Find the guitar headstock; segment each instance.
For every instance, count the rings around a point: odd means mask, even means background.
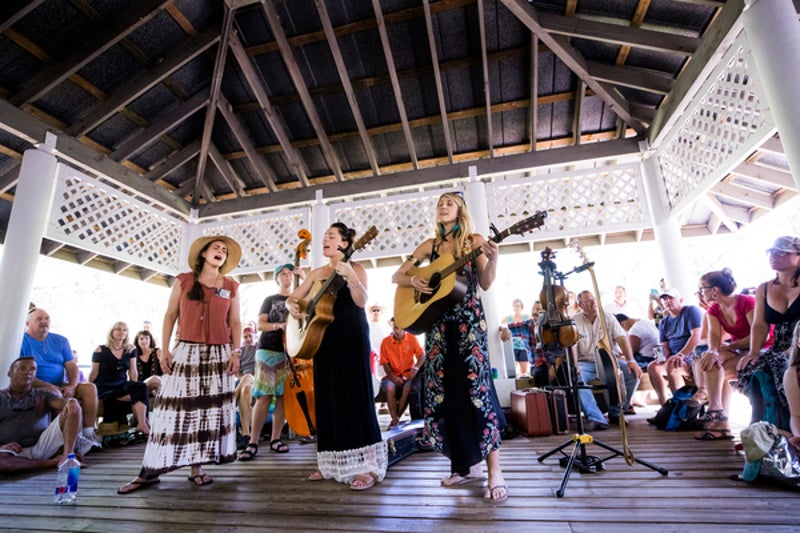
[[[542,226],[547,216],[547,211],[540,211],[525,219],[514,224],[507,230],[509,234],[522,235],[527,232]]]
[[[311,243],[311,233],[307,229],[303,228],[298,233],[298,237],[301,241],[296,247],[296,252],[295,256],[296,260],[296,263],[299,267],[299,259],[303,259],[307,257],[308,249]]]
[[[377,228],[374,225],[369,227],[367,231],[359,238],[355,241],[344,255],[344,260],[347,261],[354,252],[363,248],[371,242],[378,234]]]
[[[579,240],[578,239],[574,239],[569,242],[569,247],[573,247],[580,256],[585,264],[587,264],[591,262],[585,252]]]

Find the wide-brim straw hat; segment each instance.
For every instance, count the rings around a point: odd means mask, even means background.
[[[233,239],[227,236],[219,235],[199,237],[191,244],[188,256],[188,263],[192,271],[194,271],[200,253],[207,244],[216,241],[221,241],[225,243],[227,247],[227,256],[225,262],[220,266],[219,271],[221,274],[225,274],[233,270],[240,262],[242,255],[242,251],[240,245]]]

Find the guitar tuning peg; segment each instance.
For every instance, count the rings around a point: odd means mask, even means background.
[[[489,228],[492,233],[493,233],[493,237],[498,237],[500,233],[495,224],[494,223],[490,223]]]

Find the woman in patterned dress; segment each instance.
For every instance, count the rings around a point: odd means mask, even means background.
[[[125,494],[159,483],[161,474],[186,466],[191,468],[190,481],[199,487],[214,482],[202,469],[205,464],[230,462],[236,459],[236,439],[234,393],[234,375],[239,368],[240,325],[238,283],[223,275],[235,268],[241,258],[241,249],[236,241],[223,235],[198,238],[190,247],[189,262],[192,272],[179,274],[173,286],[163,324],[164,347],[161,352],[162,386],[156,407],[153,411],[150,433],[139,476],[118,490],[118,494]],[[179,340],[170,351],[169,345],[177,321]]]
[[[425,436],[434,449],[450,458],[452,474],[441,481],[444,487],[482,478],[480,462],[485,459],[488,472],[488,486],[484,494],[486,500],[498,502],[507,499],[508,493],[500,463],[499,449],[505,421],[493,383],[487,338],[487,325],[478,289],[488,290],[495,279],[498,248],[496,244],[472,232],[473,225],[461,194],[445,193],[438,199],[434,238],[424,241],[393,276],[392,281],[403,286],[411,286],[423,293],[432,293],[427,280],[410,274],[411,267],[426,260],[433,262],[445,253],[458,258],[479,247],[483,253],[467,264],[459,274],[465,276],[467,290],[462,300],[443,314],[426,334],[426,361],[424,367],[424,404]]]

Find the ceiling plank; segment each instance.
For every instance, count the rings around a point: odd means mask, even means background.
[[[636,68],[612,66],[596,62],[586,62],[590,75],[600,81],[632,88],[658,94],[667,95],[672,89],[674,85],[674,79],[670,76],[664,73],[648,70]]]
[[[262,5],[272,33],[279,46],[281,56],[295,87],[299,94],[308,118],[320,142],[320,147],[327,164],[339,181],[343,180],[341,166],[337,156],[329,140],[326,132],[296,61],[291,48],[288,42],[279,17],[271,1],[264,1]]]
[[[292,144],[286,126],[281,117],[272,104],[263,81],[250,59],[245,52],[242,43],[235,32],[231,37],[229,42],[230,48],[250,88],[255,96],[259,106],[271,128],[278,140],[292,173],[304,187],[309,185],[306,167],[301,157]]]
[[[710,192],[735,201],[747,204],[751,204],[758,207],[770,210],[774,209],[775,205],[774,199],[771,194],[755,190],[739,185],[732,183],[721,182],[711,188]]]
[[[143,175],[144,179],[153,182],[157,181],[183,165],[195,157],[200,151],[200,141],[194,141],[179,150],[172,153],[161,163],[154,167],[150,171]]]
[[[788,172],[777,169],[753,164],[743,163],[731,171],[733,174],[764,182],[776,186],[786,189],[796,190],[797,186],[794,181],[792,174]]]
[[[196,208],[199,204],[200,189],[208,159],[208,150],[211,143],[211,138],[217,110],[217,106],[228,53],[228,46],[234,14],[233,10],[225,5],[219,43],[212,73],[211,86],[209,92],[209,102],[206,109],[201,137],[201,143],[196,172],[193,196],[193,203]]]
[[[204,90],[194,95],[188,100],[170,108],[155,119],[149,127],[131,136],[112,151],[109,157],[116,161],[125,161],[135,154],[140,152],[154,142],[162,135],[168,132],[208,104],[209,94]]]
[[[390,180],[382,179],[348,180],[344,182],[326,184],[325,189],[326,199],[356,195],[364,195],[390,189],[401,189],[466,179],[469,174],[468,166],[478,167],[478,175],[496,175],[508,173],[520,173],[528,169],[570,163],[577,164],[584,161],[632,156],[640,153],[640,146],[634,138],[614,141],[600,142],[578,146],[569,146],[556,150],[544,150],[531,153],[527,152],[490,159],[471,159],[462,163],[394,173],[390,176]],[[219,216],[316,201],[316,192],[321,187],[313,186],[308,188],[284,190],[268,196],[260,195],[234,200],[222,201],[200,207],[200,218]]]
[[[247,156],[247,160],[253,169],[256,175],[269,190],[271,192],[277,192],[276,179],[274,174],[267,164],[263,156],[257,153],[245,129],[233,112],[232,107],[224,96],[220,94],[219,104],[218,106],[226,122]]]
[[[694,96],[716,66],[742,28],[741,16],[744,6],[744,0],[727,0],[724,5],[703,37],[695,53],[682,72],[665,102],[661,105],[648,131],[648,141],[651,148],[656,148],[682,114],[683,110],[690,104]]]
[[[700,39],[658,31],[646,30],[628,26],[631,21],[620,19],[620,24],[613,24],[582,18],[578,18],[542,12],[538,14],[538,22],[543,30],[553,35],[559,35],[603,42],[619,45],[625,45],[640,49],[689,56],[695,53],[700,43]]]
[[[723,224],[732,232],[738,231],[738,225],[726,212],[723,205],[714,194],[705,194],[701,197],[706,206],[711,210],[712,215],[716,216],[719,221],[716,225],[717,231],[719,227],[719,223]]]
[[[62,60],[56,64],[48,67],[41,76],[13,96],[9,101],[16,107],[36,101],[49,91],[133,32],[148,22],[159,13],[162,8],[175,0],[143,0],[134,4],[129,13],[116,24],[108,27],[88,41],[87,45],[71,52]]]
[[[361,141],[374,175],[380,175],[380,171],[375,150],[367,132],[366,128],[345,63],[344,58],[338,43],[324,0],[315,0],[319,16],[340,80],[358,130]]]
[[[424,15],[428,40],[429,49],[431,54],[431,62],[437,94],[437,98],[449,163],[453,164],[453,145],[447,115],[443,86],[434,30],[430,4],[430,0],[423,0]]]
[[[585,58],[563,38],[554,37],[545,30],[538,21],[538,14],[534,7],[523,0],[501,0],[506,7],[527,27],[538,36],[543,43],[581,79],[625,122],[640,135],[645,134],[645,126],[629,112],[627,101],[616,91],[609,91],[605,85],[593,79],[587,70]]]
[[[748,209],[741,207],[723,204],[722,203],[722,208],[725,215],[735,222],[742,224],[750,224],[752,221],[752,214]]]
[[[122,89],[100,104],[85,117],[68,128],[67,134],[78,137],[87,133],[109,118],[120,109],[124,107],[160,83],[172,74],[219,41],[220,37],[219,29],[211,28],[196,38],[181,46],[157,63],[153,68],[149,69],[140,77],[125,84]]]
[[[785,150],[779,137],[770,137],[759,147],[759,151],[767,152],[778,155],[785,155]]]
[[[481,56],[481,61],[483,84],[483,89],[486,111],[487,133],[487,143],[490,157],[494,157],[494,143],[491,98],[489,73],[487,55],[487,47],[484,6],[484,0],[478,0],[478,6],[477,13],[479,29]]]
[[[397,109],[402,125],[405,139],[408,149],[410,158],[415,169],[419,169],[419,164],[410,128],[403,98],[389,40],[385,21],[380,4],[380,0],[372,0],[373,9],[376,17],[377,26],[387,67],[391,82],[395,99]]]
[[[650,0],[639,0],[637,7],[630,22],[630,26],[636,28],[640,28],[643,22],[650,5]],[[617,66],[621,66],[625,64],[632,48],[630,45],[622,45],[619,50],[614,64]]]
[[[57,251],[64,247],[64,243],[58,242],[43,238],[41,243],[40,250],[41,255],[50,256]]]

